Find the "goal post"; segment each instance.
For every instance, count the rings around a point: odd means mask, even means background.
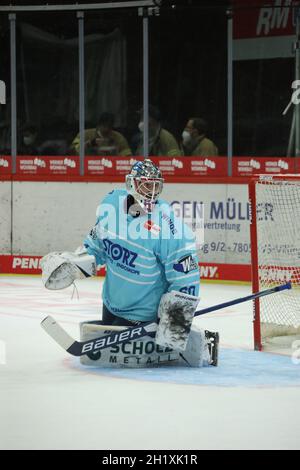
[[[254,300],[254,349],[259,350],[282,350],[291,348],[294,341],[300,339],[300,175],[282,175],[270,176],[262,175],[251,179],[249,185],[249,196],[251,207],[251,222],[250,226],[251,248],[252,282],[253,293],[290,281],[293,289],[263,298]]]

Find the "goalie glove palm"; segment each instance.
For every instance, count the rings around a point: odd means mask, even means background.
[[[83,279],[92,276],[96,274],[96,264],[94,256],[90,255],[85,251],[82,251],[78,253],[72,253],[66,252],[60,253],[54,252],[47,255],[41,260],[42,274],[42,281],[46,288],[52,290],[64,289],[72,284],[77,279]]]

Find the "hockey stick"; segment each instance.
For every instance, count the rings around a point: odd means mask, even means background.
[[[72,355],[77,356],[81,356],[93,352],[97,352],[108,347],[134,340],[136,340],[145,336],[154,336],[157,328],[157,322],[149,322],[141,325],[130,327],[122,331],[112,333],[92,340],[81,342],[75,341],[51,316],[47,316],[41,323],[42,328],[65,350]],[[268,295],[288,289],[292,288],[291,284],[289,281],[288,283],[243,297],[229,301],[197,311],[195,312],[194,316],[198,316],[234,305],[259,298]]]

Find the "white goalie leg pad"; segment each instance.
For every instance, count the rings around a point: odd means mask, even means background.
[[[171,292],[164,294],[161,298],[158,311],[159,322],[155,339],[156,343],[164,347],[168,347],[180,351],[184,351],[187,345],[192,322],[194,314],[200,299],[198,297],[175,291],[171,291]]]
[[[96,261],[94,256],[88,254],[85,248],[80,247],[75,253],[67,252],[52,252],[41,259],[42,277],[42,281],[46,288],[52,290],[64,289],[72,284],[77,279],[83,279],[92,276],[96,274]]]
[[[211,357],[209,347],[209,343],[206,337],[204,330],[198,328],[193,325],[190,332],[187,344],[185,351],[180,353],[181,363],[183,365],[188,365],[192,367],[206,367],[211,365]]]
[[[128,342],[114,346],[113,344],[109,347],[100,351],[85,355],[80,357],[80,363],[86,366],[117,368],[132,368],[151,367],[157,365],[179,365],[180,361],[179,352],[171,350],[170,348],[164,348],[156,344],[154,338],[148,337],[144,337],[138,340]],[[121,331],[127,328],[123,326],[108,326],[96,324],[89,322],[84,322],[80,324],[80,335],[81,341],[87,341],[115,331]]]

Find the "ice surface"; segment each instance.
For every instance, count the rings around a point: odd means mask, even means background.
[[[101,318],[101,279],[91,279],[78,282],[79,301],[71,288],[61,291],[51,292],[44,289],[39,276],[0,276],[0,449],[242,449],[300,449],[300,413],[299,409],[300,365],[293,362],[291,358],[252,351],[252,303],[247,303],[203,316],[194,320],[204,328],[219,331],[221,336],[220,367],[203,369],[156,368],[137,370],[102,370],[80,366],[77,358],[71,357],[54,342],[40,327],[40,321],[50,313],[72,336],[79,338],[79,321]],[[250,294],[250,287],[208,284],[202,286],[202,307]]]

